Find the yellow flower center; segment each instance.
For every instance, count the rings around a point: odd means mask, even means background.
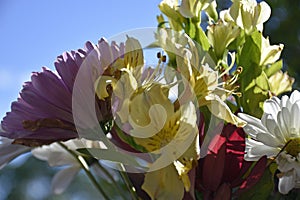
[[[151,137],[147,138],[134,138],[135,142],[142,146],[148,151],[150,152],[158,150],[167,145],[173,140],[178,131],[180,125],[179,124],[178,118],[177,117],[173,119],[172,119],[167,122],[162,130],[155,135]]]
[[[287,144],[285,148],[286,152],[291,155],[297,158],[297,157],[300,152],[300,138],[294,138],[296,139],[291,139]]]

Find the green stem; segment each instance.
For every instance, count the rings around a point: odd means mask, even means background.
[[[120,187],[119,188],[119,184],[115,181],[113,177],[107,170],[108,169],[104,169],[106,168],[104,167],[98,162],[96,162],[96,164],[99,168],[109,179],[112,183],[114,185],[115,185],[118,191],[122,197],[122,198],[126,200],[127,199],[125,195],[123,193]]]
[[[139,199],[130,180],[127,174],[123,171],[123,167],[121,163],[120,165],[120,169],[119,171],[122,178],[127,187],[127,188],[130,192],[131,196],[133,200],[139,200]]]
[[[91,172],[89,167],[87,163],[83,157],[79,155],[77,155],[74,151],[70,150],[67,146],[60,142],[58,142],[58,144],[71,154],[78,162],[84,170],[86,174],[89,178],[93,184],[98,190],[101,193],[105,200],[109,200],[110,199],[106,194],[97,181]]]
[[[280,154],[281,153],[284,151],[287,146],[292,140],[289,140],[283,147],[279,152],[271,161],[272,162],[268,162],[270,163],[266,166],[268,167],[275,161],[276,161],[277,158]]]

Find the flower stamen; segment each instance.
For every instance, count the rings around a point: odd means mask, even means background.
[[[291,139],[287,144],[285,148],[285,151],[289,154],[296,158],[297,158],[298,154],[299,156],[300,150],[300,138],[294,138],[296,139]]]

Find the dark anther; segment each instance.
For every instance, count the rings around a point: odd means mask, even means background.
[[[157,58],[161,58],[161,52],[158,52],[157,54]]]

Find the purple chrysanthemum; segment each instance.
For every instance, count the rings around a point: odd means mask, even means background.
[[[59,56],[55,62],[55,66],[57,74],[44,67],[42,72],[36,72],[32,74],[31,81],[25,83],[19,97],[11,106],[11,111],[6,114],[1,123],[2,129],[5,131],[0,132],[0,135],[14,140],[14,143],[22,144],[30,146],[36,146],[57,141],[63,141],[78,137],[78,134],[75,127],[72,109],[72,94],[75,80],[78,72],[82,64],[89,65],[90,73],[91,77],[87,77],[88,83],[93,83],[96,79],[98,75],[109,73],[108,68],[112,62],[123,55],[124,51],[124,44],[119,46],[113,42],[110,46],[105,39],[101,39],[97,45],[87,42],[84,49],[80,49],[76,51],[66,52]],[[98,100],[95,94],[96,102],[96,113],[99,121],[110,116],[110,101]],[[93,85],[88,86],[93,87]]]

